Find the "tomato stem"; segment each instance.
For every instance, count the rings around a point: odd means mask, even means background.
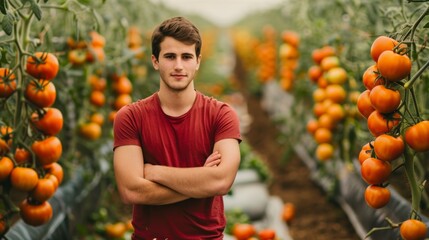
[[[418,72],[413,75],[411,79],[404,84],[404,87],[406,90],[412,88],[412,87],[414,83],[429,66],[429,61],[427,61],[418,71]]]
[[[404,155],[405,162],[404,163],[405,170],[408,181],[410,185],[411,191],[411,205],[412,209],[411,218],[416,218],[420,210],[421,192],[419,185],[417,181],[416,175],[414,167],[414,157],[407,146],[405,146]]]

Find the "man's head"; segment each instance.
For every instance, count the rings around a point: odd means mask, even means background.
[[[179,41],[190,45],[195,44],[195,52],[197,57],[199,56],[201,51],[202,41],[199,31],[190,21],[182,17],[173,17],[162,22],[154,31],[152,37],[152,53],[158,60],[160,51],[161,51],[160,46],[165,37],[169,36]]]

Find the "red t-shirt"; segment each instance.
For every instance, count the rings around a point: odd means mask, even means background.
[[[206,159],[212,153],[215,142],[227,138],[233,138],[242,141],[239,129],[239,121],[237,115],[230,106],[214,99],[197,92],[196,99],[191,109],[180,117],[172,117],[167,115],[162,111],[157,93],[122,108],[118,113],[114,122],[114,148],[125,145],[137,145],[142,147],[145,162],[153,164],[177,167],[196,167],[203,166]],[[210,198],[198,199],[191,198],[177,203],[165,205],[134,205],[133,212],[133,224],[135,231],[132,239],[155,239],[159,240],[170,239],[222,239],[225,223],[223,200],[222,196],[215,196]]]

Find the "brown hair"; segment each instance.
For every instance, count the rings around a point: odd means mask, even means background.
[[[152,54],[158,59],[161,50],[160,45],[164,38],[168,36],[173,38],[179,41],[190,45],[195,44],[195,50],[197,58],[200,54],[202,45],[202,40],[198,28],[193,25],[190,21],[182,17],[174,17],[164,21],[157,27],[155,29],[152,35]]]

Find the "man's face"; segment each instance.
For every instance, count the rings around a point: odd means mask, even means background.
[[[166,87],[170,90],[175,91],[181,91],[193,86],[192,81],[193,81],[200,64],[200,56],[196,56],[195,51],[195,44],[191,45],[187,45],[171,37],[166,37],[160,45],[160,49],[161,49],[158,60],[152,55],[152,62],[155,69],[159,71],[161,80],[161,87]]]

